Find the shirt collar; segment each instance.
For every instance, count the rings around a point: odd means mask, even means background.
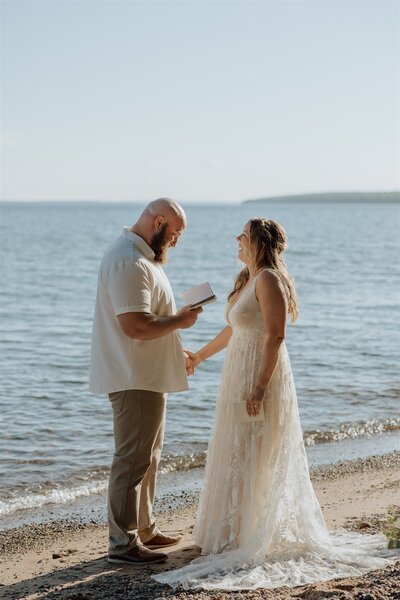
[[[124,226],[123,229],[122,235],[132,241],[135,245],[142,253],[145,257],[153,261],[155,256],[154,252],[144,239],[135,233],[131,231],[128,226]]]

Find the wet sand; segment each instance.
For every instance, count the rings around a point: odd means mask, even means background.
[[[192,598],[198,599],[235,600],[265,599],[284,600],[295,598],[306,600],[321,600],[326,598],[364,600],[400,599],[400,554],[396,565],[358,577],[336,580],[288,589],[239,592],[174,591],[151,580],[152,573],[181,566],[199,555],[193,542],[192,532],[197,503],[189,494],[187,500],[178,508],[159,512],[158,525],[165,532],[181,532],[184,536],[179,545],[166,550],[170,558],[166,563],[149,567],[111,565],[106,561],[107,527],[75,521],[62,521],[25,526],[0,532],[0,597],[8,599],[113,600],[119,598],[140,600],[161,599],[182,600]],[[329,528],[344,527],[370,533],[382,530],[388,509],[395,507],[400,510],[400,452],[391,454],[345,462],[312,470],[312,479]]]

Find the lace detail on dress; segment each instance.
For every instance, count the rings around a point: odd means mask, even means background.
[[[255,278],[250,280],[235,303],[226,307],[226,319],[233,329],[222,373],[194,533],[195,543],[201,547],[203,556],[182,568],[154,576],[156,580],[174,587],[235,590],[265,587],[294,586],[306,583],[362,573],[385,565],[391,553],[385,550],[385,536],[348,533],[343,530],[329,535],[310,480],[290,362],[285,344],[281,345],[277,364],[266,393],[266,420],[253,423],[236,422],[232,403],[246,400],[258,375],[262,360],[263,328],[261,311],[255,295]]]

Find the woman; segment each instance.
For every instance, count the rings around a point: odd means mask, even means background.
[[[180,569],[155,576],[156,581],[186,588],[247,589],[265,587],[293,586],[320,580],[359,574],[385,565],[387,554],[384,536],[367,536],[339,531],[330,537],[310,480],[290,362],[284,341],[287,313],[295,322],[298,312],[294,283],[286,268],[283,255],[286,245],[285,231],[277,222],[256,217],[248,222],[239,236],[239,258],[246,265],[237,277],[226,308],[227,325],[211,342],[195,353],[190,353],[192,369],[227,346],[227,351],[221,382],[194,534],[196,543],[204,555]]]

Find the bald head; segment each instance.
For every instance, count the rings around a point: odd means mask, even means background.
[[[164,197],[153,201],[148,204],[131,230],[144,239],[152,248],[155,254],[155,260],[162,263],[167,261],[168,247],[175,247],[179,237],[185,228],[187,223],[186,216],[181,206],[172,199]]]
[[[155,200],[149,203],[143,211],[142,215],[148,214],[152,216],[152,217],[163,216],[167,219],[175,219],[181,221],[183,227],[186,227],[187,219],[186,221],[186,216],[181,206],[171,198],[164,197]]]

